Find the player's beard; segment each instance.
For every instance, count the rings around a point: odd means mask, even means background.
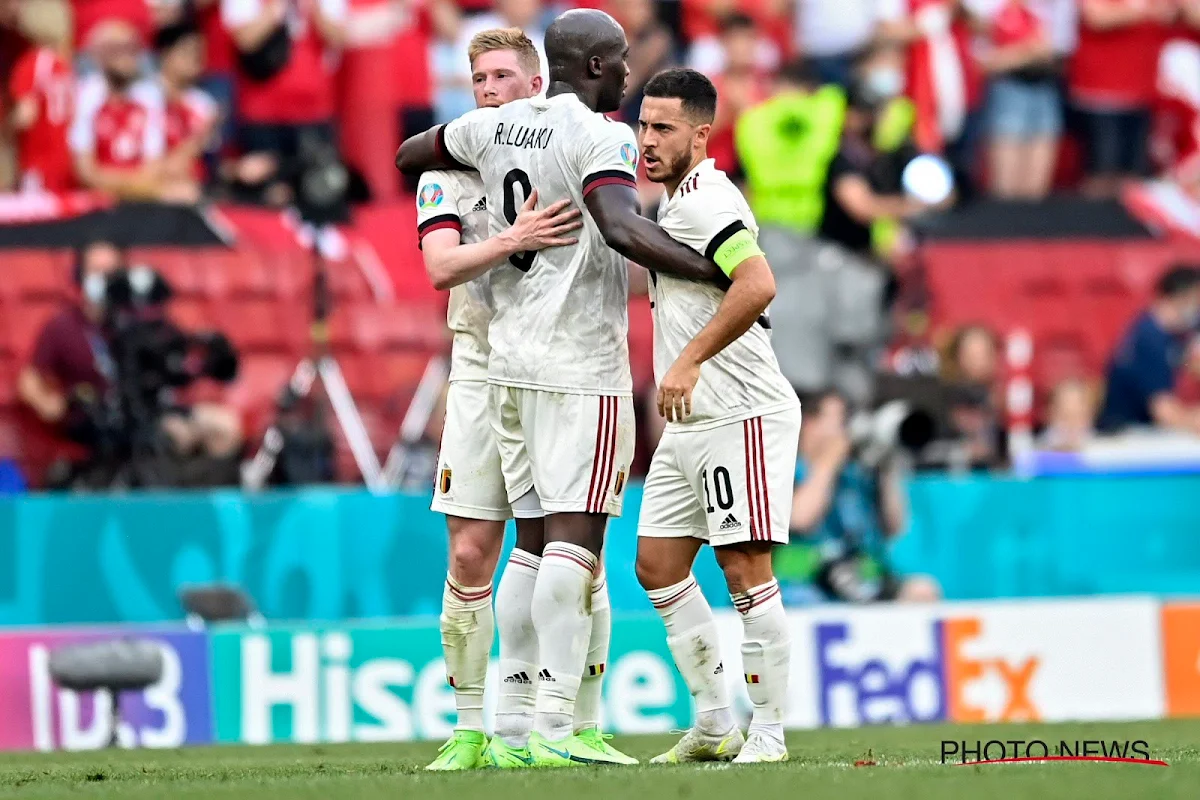
[[[676,157],[671,159],[669,173],[674,181],[679,182],[687,175],[691,164],[691,155],[690,150],[686,150]]]

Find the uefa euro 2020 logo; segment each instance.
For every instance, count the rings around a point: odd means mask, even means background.
[[[444,198],[444,193],[440,185],[435,183],[424,185],[421,190],[418,198],[420,209],[427,209],[436,207],[442,203]]]
[[[623,162],[632,169],[636,169],[638,158],[638,154],[636,149],[631,143],[623,143],[620,149],[620,156]]]

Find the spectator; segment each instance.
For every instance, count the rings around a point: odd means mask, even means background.
[[[0,192],[8,191],[16,182],[16,171],[13,154],[13,145],[7,120],[10,109],[7,94],[11,72],[17,60],[30,45],[18,28],[21,0],[0,0]]]
[[[739,11],[735,11],[724,15],[714,24],[712,32],[692,41],[686,55],[687,64],[692,68],[710,75],[719,74],[729,69],[731,56],[743,64],[750,64],[758,73],[769,76],[779,69],[782,56],[780,48],[764,31],[760,22],[750,15]],[[739,52],[730,54],[729,45],[738,48]],[[730,33],[735,38],[730,42]],[[814,76],[819,82],[819,76]]]
[[[656,16],[656,4],[651,0],[609,0],[608,9],[624,29],[630,46],[628,65],[629,70],[624,101],[621,110],[621,118],[631,124],[636,122],[642,102],[642,87],[655,74],[670,65],[673,45],[670,32]]]
[[[204,67],[204,41],[198,29],[188,21],[160,29],[155,36],[155,47],[160,63],[160,80],[165,102],[167,170],[181,178],[203,181],[205,172],[200,158],[213,142],[220,119],[220,110],[213,98],[196,86]]]
[[[989,394],[996,388],[999,374],[999,343],[994,333],[988,328],[982,325],[973,324],[965,326],[959,330],[950,342],[943,379],[954,384],[972,384],[984,387]]]
[[[941,593],[934,580],[922,576],[898,577],[889,566],[888,544],[905,531],[908,523],[908,510],[898,462],[893,456],[877,467],[869,467],[856,460],[848,430],[846,402],[835,392],[820,392],[803,402],[807,418],[801,431],[790,525],[794,535],[813,541],[819,552],[815,581],[825,599],[864,602],[883,600],[935,601]]]
[[[239,144],[245,153],[270,152],[286,160],[300,158],[303,141],[310,139],[328,144],[335,141],[334,121],[335,99],[332,55],[344,44],[347,0],[315,0],[299,3],[288,0],[221,0],[222,22],[231,35],[239,55],[240,68],[236,94]]]
[[[877,21],[885,14],[885,6],[895,5],[895,1],[879,0],[795,0],[795,26],[797,50],[811,59],[822,82],[849,87],[856,58],[871,42],[876,32]],[[887,16],[895,16],[894,10]]]
[[[969,186],[975,171],[975,145],[978,111],[982,101],[983,89],[978,67],[971,51],[972,38],[968,16],[960,0],[893,0],[881,15],[880,36],[884,41],[907,47],[906,94],[913,100],[916,116],[913,137],[918,148],[923,152],[944,154],[952,164],[962,186]]]
[[[850,91],[839,148],[829,167],[824,189],[824,210],[819,229],[822,238],[855,253],[870,256],[873,251],[872,226],[878,222],[899,222],[928,211],[933,207],[904,194],[900,181],[903,165],[916,154],[911,146],[904,146],[892,152],[881,152],[877,146],[875,134],[881,112],[901,86],[898,67],[891,55],[897,52],[894,47],[882,46],[871,51],[863,61]]]
[[[1032,9],[1029,0],[1005,0],[989,21],[989,45],[980,59],[984,69],[991,77],[988,100],[987,123],[991,193],[1001,199],[1039,200],[1047,195],[1051,185],[1062,124],[1062,106],[1058,91],[1057,66],[1046,24]]]
[[[1184,431],[1200,435],[1200,406],[1186,406],[1175,393],[1177,373],[1182,361],[1189,336],[1195,332],[1200,321],[1200,268],[1182,265],[1171,268],[1158,280],[1153,304],[1136,318],[1119,343],[1108,367],[1106,394],[1097,426],[1102,432],[1114,432],[1130,426],[1153,426]]]
[[[1159,53],[1177,13],[1177,4],[1163,0],[1081,0],[1079,45],[1069,68],[1069,94],[1077,113],[1084,146],[1086,175],[1084,190],[1093,196],[1116,196],[1122,180],[1145,175],[1148,164],[1147,144],[1151,128],[1151,106],[1155,99],[1155,85]]]
[[[944,437],[927,451],[928,461],[942,463],[953,468],[983,468],[1000,466],[1003,461],[1004,436],[997,399],[999,392],[999,343],[992,331],[981,325],[966,325],[951,340],[946,357],[943,361],[942,380],[945,387],[946,418],[943,422]]]
[[[470,78],[470,64],[464,55],[472,38],[481,31],[500,28],[517,27],[524,31],[534,44],[537,50],[542,68],[543,85],[548,86],[548,64],[544,49],[544,38],[547,22],[545,18],[546,10],[541,0],[494,0],[494,11],[466,18],[460,30],[456,48],[459,58],[455,63],[457,70]],[[631,45],[634,39],[630,36]]]
[[[430,42],[430,58],[435,84],[433,88],[433,107],[434,121],[445,124],[475,108],[469,63],[465,55],[468,39],[464,42],[463,33],[465,26],[462,11],[453,0],[434,0],[430,9],[435,38]],[[409,131],[406,125],[405,135],[412,135],[418,131]]]
[[[754,22],[748,15],[732,14],[723,21],[721,40],[723,55],[723,69],[713,80],[718,92],[718,103],[716,115],[709,138],[708,153],[716,162],[716,166],[730,175],[740,172],[734,140],[735,121],[748,109],[766,100],[770,93],[770,77],[767,71],[759,67],[756,55],[758,37]]]
[[[9,85],[12,108],[10,120],[16,138],[19,190],[61,192],[75,187],[74,169],[68,144],[68,132],[74,108],[74,77],[71,64],[71,20],[68,7],[62,4],[25,4],[21,9],[20,29],[35,46],[27,50],[17,62]]]
[[[1094,436],[1094,426],[1095,410],[1094,393],[1086,382],[1076,379],[1068,379],[1055,386],[1051,394],[1047,424],[1039,438],[1039,445],[1042,449],[1071,452],[1082,450]]]
[[[759,66],[772,72],[791,56],[792,42],[790,0],[682,0],[680,8],[684,40],[691,45],[686,58],[687,65],[707,74],[719,72],[722,68],[719,38],[722,19],[733,13],[745,14],[754,20],[758,34],[757,55]]]
[[[89,76],[80,84],[75,115],[69,137],[77,178],[84,186],[109,192],[126,199],[155,199],[165,202],[194,203],[199,197],[199,186],[193,179],[172,174],[163,160],[166,153],[165,110],[161,88],[154,81],[141,78],[143,48],[135,29],[124,21],[110,20],[96,26],[89,41],[89,49],[101,69],[101,74]]]

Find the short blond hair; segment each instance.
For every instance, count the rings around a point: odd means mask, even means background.
[[[485,30],[475,35],[470,42],[468,48],[468,56],[472,67],[479,56],[489,52],[506,50],[514,52],[522,69],[531,77],[541,74],[540,58],[537,50],[530,38],[518,27]]]

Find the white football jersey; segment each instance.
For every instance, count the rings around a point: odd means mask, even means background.
[[[578,244],[517,255],[491,272],[495,312],[489,332],[489,380],[497,384],[548,391],[597,395],[630,394],[632,389],[628,351],[628,279],[625,259],[607,246],[583,200],[593,188],[614,182],[634,186],[638,152],[632,129],[589,110],[573,93],[515,101],[498,108],[480,108],[441,128],[440,143],[448,156],[480,172],[485,186],[492,234],[512,224],[529,193],[536,187],[542,209],[564,198],[583,211],[584,227],[572,235],[579,239]]]
[[[781,372],[770,341],[770,322],[765,314],[747,332],[701,366],[700,377],[692,395],[692,412],[684,422],[668,422],[668,429],[685,425],[690,429],[714,427],[799,406],[796,394]],[[742,194],[710,158],[697,166],[680,184],[675,193],[660,205],[658,223],[672,238],[711,258],[728,238],[744,228],[757,238],[758,226]],[[654,378],[659,384],[680,353],[716,314],[726,290],[711,284],[686,280],[652,272],[650,292],[654,325]]]
[[[482,180],[477,173],[462,171],[429,171],[421,176],[417,198],[417,221],[419,239],[435,230],[450,228],[460,231],[461,242],[465,244],[483,241],[488,235],[487,203]],[[451,359],[450,380],[486,380],[489,360],[488,332],[494,309],[490,284],[490,271],[450,290],[446,322],[454,335]]]

